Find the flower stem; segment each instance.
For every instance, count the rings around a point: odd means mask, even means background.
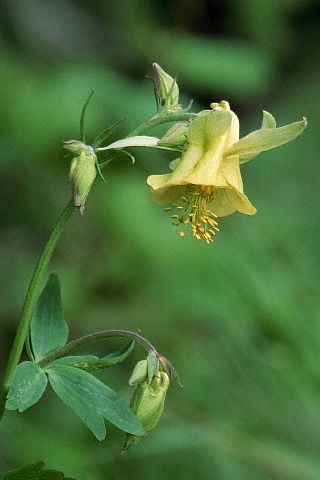
[[[38,363],[41,368],[57,359],[67,355],[70,351],[74,349],[83,345],[103,340],[107,338],[118,337],[129,337],[134,339],[141,343],[148,351],[152,351],[158,356],[159,356],[158,352],[152,344],[145,338],[137,333],[128,330],[116,329],[111,329],[109,330],[99,331],[79,338],[70,342],[64,346],[49,354],[40,361]]]
[[[53,252],[66,224],[71,216],[74,209],[74,205],[72,200],[69,201],[58,220],[39,259],[29,286],[24,305],[21,313],[20,320],[6,366],[5,372],[0,385],[0,421],[4,413],[7,394],[12,381],[14,372],[19,362],[27,337],[32,314],[39,296],[45,272]],[[156,352],[155,348],[143,337],[133,332],[122,330],[106,330],[108,331],[99,332],[83,337],[70,343],[43,359],[41,363],[50,361],[64,355],[69,351],[77,346],[107,337],[122,336],[130,336],[141,342],[148,348]],[[198,116],[195,114],[183,112],[175,114],[157,115],[135,129],[131,132],[129,136],[137,136],[161,124],[188,120]],[[81,134],[83,138],[83,126],[85,111],[93,92],[92,91],[84,106],[81,118]],[[29,356],[32,356],[30,345],[28,343],[27,348]],[[55,355],[59,357],[50,358]]]
[[[25,341],[27,336],[31,318],[33,311],[41,290],[44,275],[49,262],[56,245],[74,209],[73,201],[71,200],[64,209],[56,224],[40,257],[29,286],[16,334],[9,356],[5,372],[0,387],[0,420],[4,412],[7,393],[11,384],[14,372],[19,362]]]
[[[185,112],[183,113],[170,114],[162,115],[157,115],[135,129],[127,137],[138,136],[146,132],[151,129],[156,127],[161,124],[181,121],[185,121],[197,117],[197,114]]]

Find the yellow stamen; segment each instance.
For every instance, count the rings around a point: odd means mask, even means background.
[[[215,221],[211,219],[208,219],[208,223],[214,228],[219,224]]]
[[[215,220],[218,216],[208,207],[214,202],[215,190],[213,186],[202,186],[188,185],[186,188],[186,193],[179,198],[178,201],[172,204],[178,213],[173,213],[171,216],[172,219],[176,219],[178,221],[172,223],[176,226],[181,225],[191,226],[191,230],[190,233],[192,237],[203,240],[208,244],[213,243],[212,236],[213,238],[220,229],[216,227],[219,223]],[[179,236],[184,238],[184,231],[180,231]],[[168,207],[163,210],[166,211],[171,211],[173,207]],[[179,199],[183,204],[179,203]]]

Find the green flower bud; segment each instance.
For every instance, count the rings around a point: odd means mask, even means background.
[[[137,385],[146,381],[147,379],[148,369],[147,360],[145,359],[140,361],[135,365],[135,366],[129,380],[129,385],[134,386],[132,385]]]
[[[155,93],[156,98],[158,107],[163,107],[168,112],[173,112],[181,110],[181,107],[178,102],[179,98],[179,89],[175,79],[174,79],[169,75],[155,62],[152,66],[154,71],[154,75]]]
[[[144,382],[135,387],[130,405],[133,411],[140,421],[146,431],[150,431],[156,427],[160,419],[163,412],[165,399],[170,382],[169,376],[165,372],[161,371],[154,377],[150,384]],[[133,444],[137,443],[141,438],[141,437],[129,434],[127,434],[125,443],[122,452],[123,454]]]
[[[69,177],[71,182],[74,201],[74,205],[78,208],[81,214],[84,212],[84,205],[93,183],[96,177],[96,164],[97,160],[93,148],[79,141],[72,140],[70,141],[64,142],[64,148],[76,156],[71,161]]]
[[[71,153],[77,155],[78,157],[87,146],[82,142],[77,140],[71,140],[69,141],[64,141],[63,144],[63,148],[70,152]]]
[[[183,150],[187,142],[186,138],[188,133],[189,124],[185,122],[178,122],[166,132],[166,134],[158,141],[158,145],[164,147],[175,148],[179,150]]]

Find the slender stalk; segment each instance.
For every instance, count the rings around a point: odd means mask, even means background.
[[[118,337],[129,337],[134,339],[141,343],[148,351],[153,351],[158,357],[159,354],[153,345],[145,338],[137,333],[128,330],[116,329],[111,329],[92,333],[85,336],[79,338],[70,342],[64,346],[49,354],[40,361],[38,363],[41,368],[57,359],[67,355],[70,351],[74,349],[83,345],[103,340],[107,338]]]
[[[45,272],[56,245],[74,209],[73,201],[71,200],[64,209],[56,224],[40,257],[29,286],[16,334],[9,356],[5,372],[1,383],[0,392],[0,420],[3,415],[7,393],[12,381],[13,374],[19,362],[28,331],[32,314],[41,289]]]
[[[4,375],[0,387],[0,421],[4,412],[7,393],[11,384],[14,372],[19,362],[27,336],[31,318],[36,302],[39,296],[45,272],[53,252],[60,237],[74,209],[73,201],[70,200],[57,222],[40,257],[29,286],[16,334],[9,356]],[[157,352],[152,345],[145,339],[136,333],[123,330],[111,330],[95,333],[71,342],[61,349],[56,351],[53,355],[63,356],[71,349],[77,346],[106,337],[117,336],[130,336],[145,344],[147,348]],[[159,115],[152,118],[132,131],[129,136],[137,136],[161,124],[173,122],[184,121],[196,117],[196,114],[188,113],[179,113],[175,114]],[[84,142],[84,119],[87,106],[92,96],[93,90],[84,105],[81,116],[80,125],[80,135]],[[47,363],[58,357],[48,360],[50,355],[41,361]],[[27,348],[29,355],[32,355],[30,346],[28,343]]]
[[[170,123],[174,122],[185,121],[197,117],[197,114],[185,112],[183,113],[170,114],[162,115],[157,115],[135,129],[127,137],[137,136],[142,134],[153,128],[157,127],[159,125],[166,123]]]

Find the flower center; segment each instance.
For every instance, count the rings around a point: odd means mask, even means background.
[[[215,187],[207,186],[187,185],[185,195],[183,195],[171,206],[164,209],[167,212],[172,212],[171,217],[174,220],[173,225],[178,226],[185,226],[185,229],[191,227],[191,236],[197,239],[202,239],[208,244],[213,243],[213,238],[219,230],[217,220],[216,222],[217,215],[208,207],[215,195]],[[184,238],[185,232],[184,230],[180,230],[179,236]]]

